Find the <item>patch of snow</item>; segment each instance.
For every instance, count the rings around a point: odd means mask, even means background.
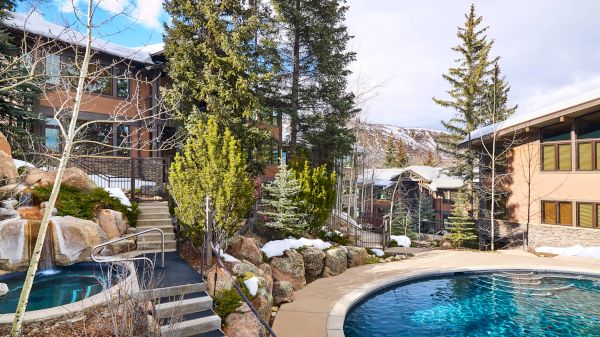
[[[399,246],[406,247],[410,247],[411,245],[411,240],[407,236],[401,235],[391,235],[390,238],[398,243]]]
[[[104,187],[104,189],[108,192],[110,196],[119,199],[120,203],[127,207],[131,207],[131,203],[130,201],[125,194],[120,188],[108,188]]]
[[[370,250],[377,256],[380,257],[384,256],[384,254],[385,254],[383,250],[377,248],[374,248]]]
[[[219,248],[220,255],[222,259],[226,262],[240,262],[240,260],[228,254],[223,252],[223,250]]]
[[[298,239],[290,238],[289,239],[279,240],[275,240],[267,242],[261,249],[267,256],[269,258],[276,256],[282,256],[285,250],[297,249],[301,247],[307,246],[311,246],[315,247],[319,249],[326,249],[331,247],[331,243],[325,242],[323,240],[317,239],[312,240],[310,239],[302,238]]]
[[[358,225],[355,219],[345,212],[340,212],[336,210],[333,210],[333,214],[339,216],[342,220],[347,222],[352,225],[356,227],[358,227]]]
[[[253,277],[249,279],[244,281],[244,284],[248,290],[250,294],[250,295],[254,296],[257,294],[258,288],[258,281],[259,281],[257,277]]]
[[[17,169],[21,167],[32,168],[36,167],[32,164],[28,162],[16,159],[13,159],[13,162]]]
[[[600,258],[600,246],[586,246],[576,245],[569,247],[560,247],[544,246],[536,248],[535,251],[541,253],[548,253],[560,255],[573,256],[587,257]]]
[[[128,191],[131,185],[131,181],[129,177],[120,177],[108,175],[102,175],[90,174],[89,177],[97,186],[105,188],[115,188],[126,187],[125,191]],[[135,179],[135,187],[140,188],[144,186],[154,186],[157,184],[153,181],[139,179]]]

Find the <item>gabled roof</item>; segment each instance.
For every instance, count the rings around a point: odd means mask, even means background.
[[[70,44],[81,46],[85,46],[85,34],[69,28],[46,21],[41,16],[36,14],[32,15],[24,13],[9,13],[7,18],[2,21],[2,24],[10,28],[53,39]],[[142,63],[153,64],[151,53],[143,48],[131,48],[112,43],[96,37],[92,42],[92,49],[99,51],[115,56],[131,60]]]
[[[533,127],[540,123],[546,122],[550,119],[586,110],[592,107],[600,106],[600,89],[598,89],[584,94],[546,107],[529,113],[512,117],[504,121],[477,129],[470,134],[472,140],[483,138],[494,133],[499,134],[516,131],[520,128]],[[469,135],[462,140],[461,144],[469,143]]]
[[[464,182],[462,178],[449,175],[444,168],[439,168],[427,166],[409,166],[405,168],[370,169],[364,171],[366,175],[358,177],[358,184],[372,184],[379,187],[389,188],[395,185],[397,180],[402,176],[413,174],[422,180],[425,187],[432,191],[436,191],[439,189],[457,189],[463,186]]]

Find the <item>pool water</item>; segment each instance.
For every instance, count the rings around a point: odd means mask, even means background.
[[[28,303],[27,311],[39,310],[67,304],[82,300],[98,293],[109,287],[108,275],[108,271],[105,266],[102,270],[97,264],[89,263],[81,263],[66,267],[55,267],[54,269],[40,272],[36,275]],[[9,293],[0,298],[0,314],[7,313],[14,313],[18,303],[23,283],[25,276],[24,272],[5,274],[0,277],[0,282],[8,284]],[[117,282],[117,278],[113,276],[111,279],[110,286]]]
[[[346,316],[344,330],[346,337],[395,336],[527,336],[600,336],[600,278],[563,274],[498,272],[458,275],[430,278],[395,285],[373,294],[353,307]]]

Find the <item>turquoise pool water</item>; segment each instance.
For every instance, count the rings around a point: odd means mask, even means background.
[[[373,294],[353,307],[346,317],[344,327],[345,337],[398,336],[503,336],[600,336],[600,278],[562,274],[499,272],[489,273],[469,274],[430,278],[395,285]]]
[[[30,296],[27,311],[39,310],[71,303],[85,299],[98,293],[110,286],[106,276],[108,271],[106,265],[102,270],[97,264],[89,263],[80,263],[75,265],[66,267],[57,267],[54,269],[41,272],[36,275]],[[7,313],[14,313],[19,299],[25,275],[25,272],[7,274],[0,276],[0,282],[8,284],[9,289],[9,293],[0,298],[0,314]],[[113,276],[110,285],[116,283],[117,279]]]

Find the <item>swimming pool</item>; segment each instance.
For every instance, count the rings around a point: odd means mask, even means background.
[[[119,279],[113,276],[110,280],[107,277],[107,266],[103,266],[102,270],[98,264],[92,263],[79,263],[74,265],[66,267],[58,267],[38,273],[35,278],[28,304],[27,311],[39,310],[58,306],[76,302],[90,297],[117,283]],[[8,284],[9,293],[0,298],[0,314],[9,313],[14,313],[18,302],[25,276],[24,272],[6,274],[0,277],[0,282]],[[113,271],[112,275],[120,274]]]
[[[390,286],[371,295],[354,305],[347,314],[344,324],[345,337],[396,336],[572,336],[600,336],[600,278],[567,274],[523,272],[499,272],[461,274],[419,279]]]

